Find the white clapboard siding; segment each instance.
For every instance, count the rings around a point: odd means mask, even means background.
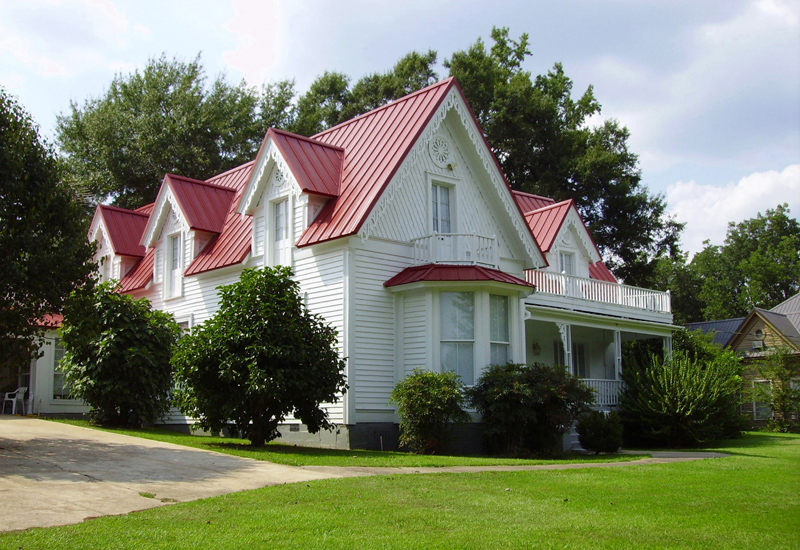
[[[410,375],[415,367],[425,367],[427,363],[427,338],[432,329],[427,307],[426,296],[424,292],[410,293],[404,297],[403,344],[403,356],[404,376]]]
[[[154,283],[163,283],[164,261],[164,256],[163,243],[158,243],[155,249],[154,270]]]
[[[393,294],[383,286],[384,282],[412,264],[412,257],[373,250],[381,244],[373,241],[369,249],[358,249],[354,251],[354,280],[352,295],[354,300],[353,341],[354,388],[356,409],[389,409],[389,396],[395,384],[395,318]]]
[[[508,243],[516,241],[518,237],[509,233],[508,224],[501,224],[498,220],[505,219],[508,215],[500,205],[496,190],[482,167],[472,163],[469,157],[461,154],[462,147],[473,147],[471,142],[464,143],[445,130],[446,120],[439,132],[455,146],[453,154],[456,162],[454,170],[443,169],[435,165],[425,147],[417,157],[409,156],[395,176],[381,200],[386,202],[384,211],[382,202],[372,214],[383,211],[372,232],[374,236],[404,242],[432,233],[432,222],[428,219],[430,208],[429,202],[428,176],[435,178],[437,174],[443,176],[445,181],[457,180],[454,192],[455,202],[451,204],[451,217],[455,224],[451,232],[496,236],[500,247],[500,256],[508,258],[513,257]],[[411,170],[403,180],[407,164]]]
[[[295,251],[295,263],[294,268],[296,280],[300,283],[301,290],[307,297],[307,304],[310,311],[321,316],[325,321],[337,331],[338,337],[338,349],[340,356],[344,357],[343,341],[344,329],[344,311],[343,260],[344,254],[342,248],[322,253],[314,254],[312,250]],[[336,404],[324,404],[331,420],[336,423],[342,423],[344,418],[343,413],[343,399]]]
[[[259,256],[265,253],[265,217],[262,209],[253,219],[253,242],[252,244],[253,256]]]

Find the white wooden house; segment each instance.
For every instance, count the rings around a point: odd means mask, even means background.
[[[339,403],[328,407],[331,419],[341,426],[339,434],[321,434],[316,442],[340,446],[374,446],[396,426],[397,416],[388,398],[395,384],[416,367],[454,370],[470,385],[488,364],[509,361],[565,364],[597,390],[598,406],[615,406],[620,384],[622,342],[632,339],[661,337],[669,349],[672,327],[669,294],[619,284],[607,269],[574,204],[511,191],[456,81],[450,78],[307,139],[271,128],[254,161],[204,181],[167,174],[155,203],[135,211],[99,206],[89,236],[98,242],[104,277],[119,279],[124,292],[150,299],[154,307],[173,313],[186,329],[203,322],[218,309],[217,287],[236,281],[244,268],[277,265],[291,265],[310,309],[338,330],[341,355],[346,358],[349,390]],[[309,439],[301,426],[284,430],[284,438]],[[187,422],[175,413],[166,422]]]

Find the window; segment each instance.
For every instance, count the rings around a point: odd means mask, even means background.
[[[442,371],[452,371],[459,375],[466,385],[474,385],[474,294],[470,292],[443,292],[440,294],[441,364]]]
[[[492,364],[506,364],[509,360],[509,349],[510,345],[509,328],[509,305],[507,296],[494,295],[490,295],[490,350]]]
[[[54,363],[53,386],[53,399],[69,399],[70,388],[68,383],[65,380],[65,375],[60,369],[60,364],[65,354],[65,350],[60,338],[56,339],[54,347]]]
[[[182,257],[181,234],[176,234],[169,237],[168,244],[168,254],[167,263],[169,270],[167,284],[167,297],[173,297],[180,296],[182,292],[181,283],[181,271]]]
[[[563,343],[560,339],[553,341],[553,349],[554,365],[562,366],[566,366],[566,362]]]
[[[763,398],[770,393],[771,383],[768,379],[762,381],[754,381],[753,384],[754,391],[753,392],[754,397],[753,404],[753,418],[756,420],[766,420],[772,418],[772,410],[770,404],[766,402],[762,402],[757,399]],[[757,389],[760,385],[761,389]]]
[[[286,199],[279,202],[273,203],[273,265],[289,265],[289,253],[290,249],[289,244],[289,231],[288,200]]]
[[[433,231],[440,233],[451,233],[450,201],[450,188],[433,183],[432,188],[432,201]]]
[[[563,252],[559,254],[561,272],[562,272],[568,275],[575,275],[575,255],[572,253],[565,253]]]
[[[574,374],[581,378],[587,378],[586,349],[585,343],[572,343],[572,355]]]

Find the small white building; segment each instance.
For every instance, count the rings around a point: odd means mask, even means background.
[[[339,433],[310,436],[296,425],[283,431],[285,436],[345,447],[376,447],[396,429],[397,415],[388,398],[395,384],[417,367],[456,371],[467,384],[473,383],[487,364],[510,361],[564,364],[596,390],[598,406],[615,406],[620,387],[622,342],[633,339],[662,337],[668,350],[673,328],[669,294],[619,284],[607,268],[572,201],[561,202],[511,190],[454,78],[450,78],[309,138],[270,129],[254,161],[204,181],[166,174],[156,202],[135,211],[99,206],[89,236],[98,242],[103,277],[119,279],[124,292],[149,299],[155,308],[171,312],[187,330],[210,318],[218,308],[217,287],[236,281],[244,268],[278,265],[291,265],[311,311],[322,315],[337,331],[350,389],[339,403],[327,407],[332,420],[341,426]],[[54,376],[52,354],[38,362],[33,412],[52,413],[74,405],[53,395],[45,378]],[[176,411],[165,422],[187,423]]]

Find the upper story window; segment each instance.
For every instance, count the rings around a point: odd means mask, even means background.
[[[434,183],[432,186],[432,211],[433,231],[440,233],[451,233],[450,188],[439,184]]]
[[[441,292],[440,297],[440,322],[441,338],[440,349],[442,370],[455,372],[465,384],[470,386],[474,384],[474,358],[475,336],[474,332],[475,302],[473,292]]]
[[[274,203],[273,204],[273,265],[290,265],[290,251],[291,249],[289,237],[289,211],[288,207],[289,203],[288,199],[284,199]]]
[[[559,255],[559,260],[561,272],[570,275],[575,275],[575,253],[561,252]]]
[[[495,295],[490,295],[490,355],[492,364],[504,364],[508,362],[509,358],[510,337],[509,324],[509,304],[507,296]]]

